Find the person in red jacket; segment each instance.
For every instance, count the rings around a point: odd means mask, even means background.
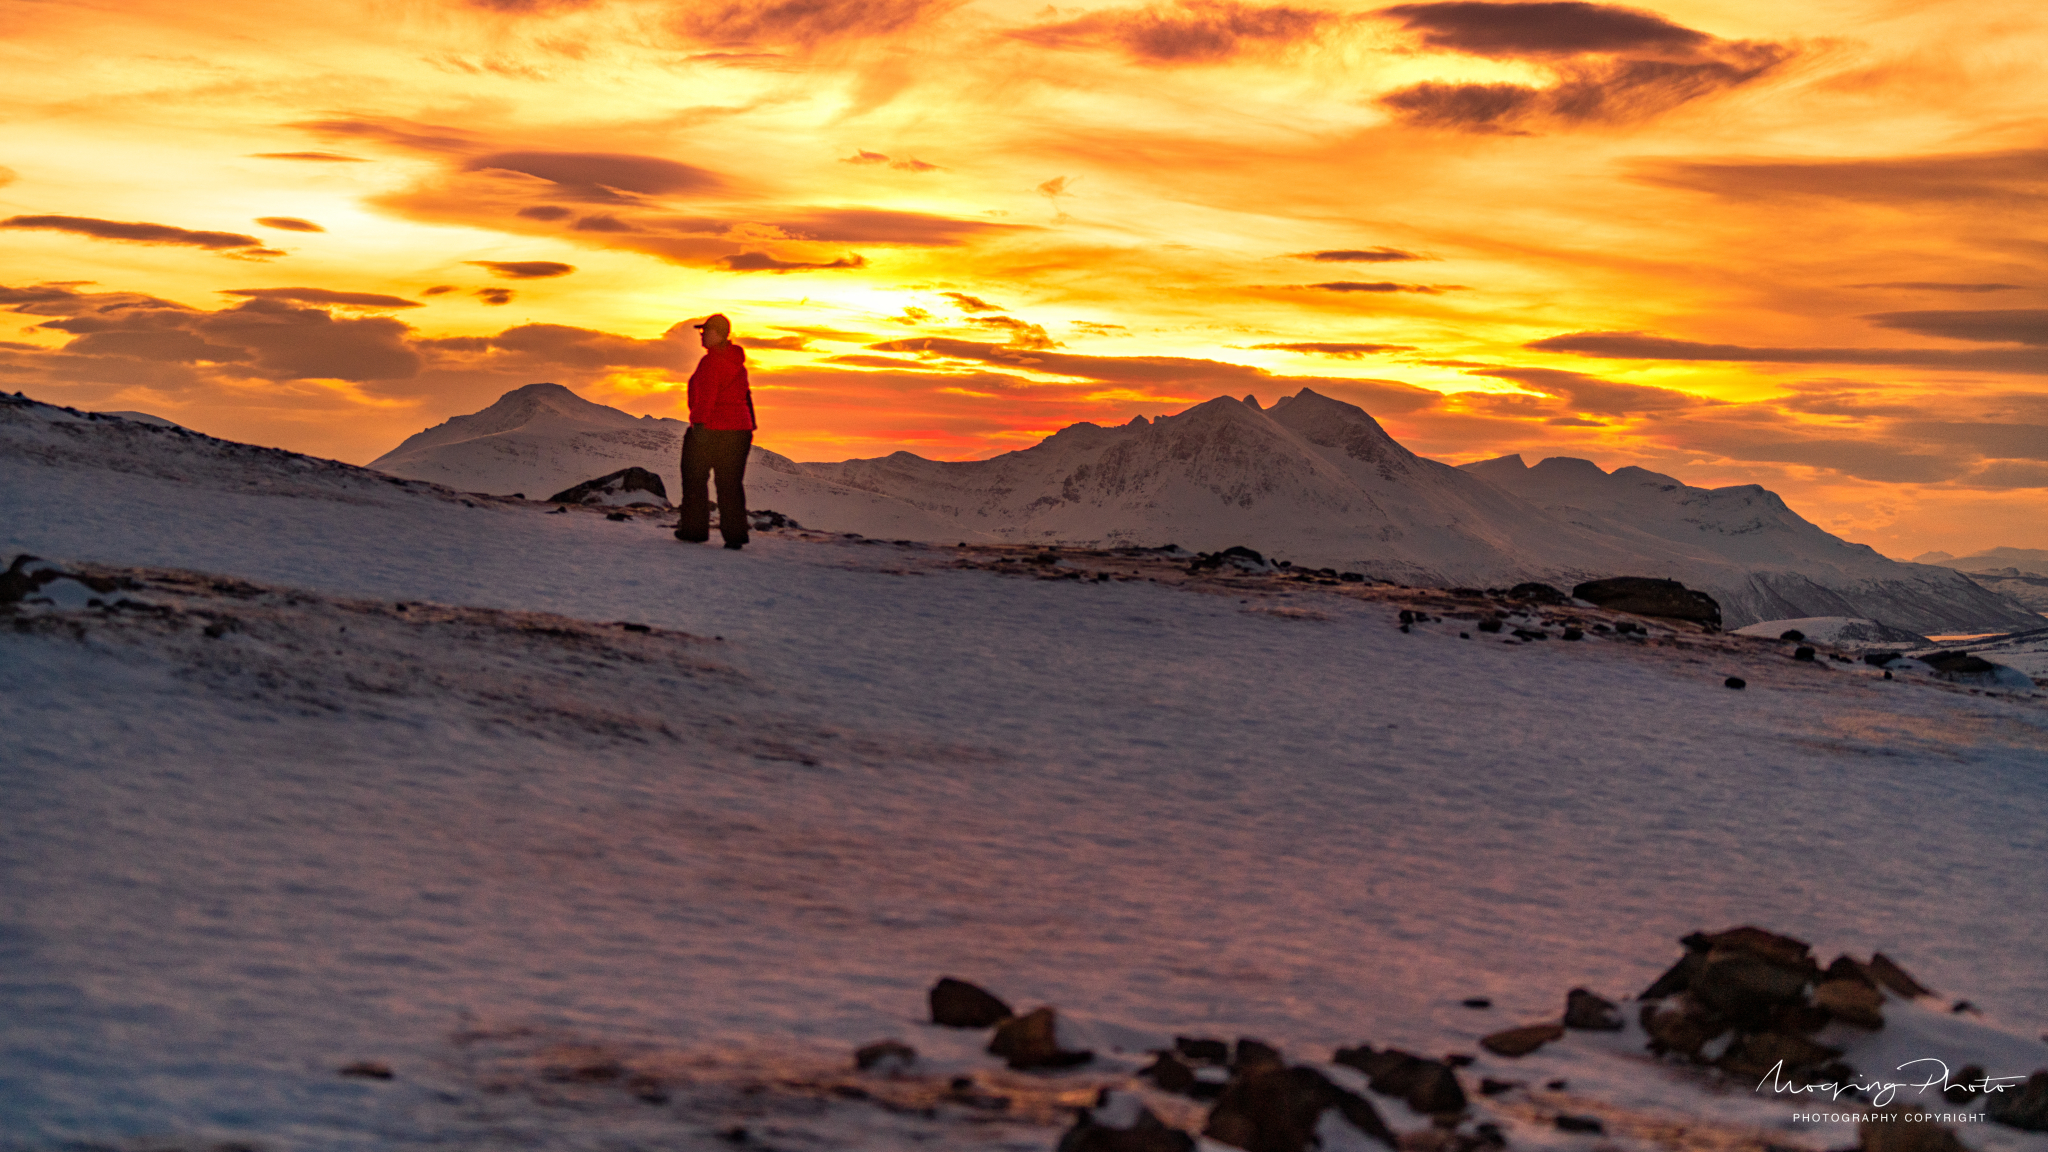
[[[731,322],[724,314],[712,314],[696,326],[705,351],[688,382],[689,426],[681,450],[681,512],[675,535],[679,540],[702,543],[710,539],[707,483],[715,473],[721,533],[726,549],[739,550],[750,540],[743,479],[756,422],[743,349],[730,341]]]

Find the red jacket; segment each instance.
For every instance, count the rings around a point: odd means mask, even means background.
[[[714,430],[753,430],[757,428],[743,349],[735,344],[727,343],[705,351],[688,382],[689,422]]]

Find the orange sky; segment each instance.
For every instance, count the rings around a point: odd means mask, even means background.
[[[365,462],[422,428],[543,379],[637,413],[673,415],[697,347],[683,320],[724,310],[751,354],[764,445],[804,460],[912,452],[965,459],[1025,446],[1065,424],[1171,412],[1221,393],[1270,400],[1304,386],[1361,404],[1412,449],[1453,463],[1515,452],[1649,466],[1695,484],[1765,483],[1822,526],[1895,555],[2048,544],[2048,15],[2033,3],[1673,3],[1652,10],[1583,3],[1238,4],[1224,0],[1095,7],[944,0],[748,0],[727,4],[495,0],[325,4],[52,2],[17,5],[0,56],[0,385],[53,403],[154,412],[205,432]]]

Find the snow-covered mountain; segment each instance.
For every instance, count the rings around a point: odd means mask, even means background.
[[[758,448],[749,470],[750,504],[786,512],[808,526],[889,538],[1157,545],[1213,550],[1240,543],[1306,565],[1335,567],[1407,584],[1502,586],[1533,579],[1564,585],[1619,574],[1675,578],[1720,599],[1728,626],[1789,617],[1860,616],[1923,633],[2027,627],[2036,618],[1951,570],[1896,562],[1830,535],[1792,513],[1775,495],[1753,486],[1708,492],[1633,468],[1609,476],[1590,463],[1553,460],[1528,470],[1516,456],[1460,469],[1417,456],[1397,443],[1364,410],[1306,389],[1267,408],[1222,396],[1175,415],[1110,427],[1079,423],[1028,449],[980,461],[938,462],[907,453],[834,463],[798,463]],[[372,467],[460,488],[537,497],[633,463],[675,480],[682,422],[633,416],[581,400],[557,385],[530,385],[474,416],[457,418],[412,438]]]
[[[1676,578],[1717,596],[1730,623],[1809,617],[1863,617],[1921,634],[2037,628],[2038,617],[1951,568],[1890,560],[1865,545],[1848,543],[1798,516],[1779,496],[1755,484],[1705,490],[1641,468],[1625,467],[1608,474],[1587,460],[1557,457],[1530,467],[1514,455],[1466,465],[1463,469],[1533,503],[1561,519],[1610,534],[1626,534],[1651,555],[1662,545],[1678,563]]]
[[[1930,552],[1914,558],[1916,563],[1934,564],[1964,572],[1975,582],[2036,612],[2048,616],[2048,550],[2007,547],[1996,547],[1958,558],[1946,552]]]

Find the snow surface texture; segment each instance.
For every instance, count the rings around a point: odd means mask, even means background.
[[[1736,634],[1775,640],[1790,630],[1800,632],[1805,639],[1842,648],[1877,647],[1887,645],[1910,644],[1923,647],[1928,641],[1926,637],[1900,629],[1891,628],[1870,620],[1846,617],[1812,617],[1766,621],[1734,630]]]
[[[1876,1041],[2020,1076],[2048,1062],[2040,891],[2048,888],[2048,721],[2041,704],[1791,659],[1740,638],[1503,642],[1449,616],[1397,630],[1393,606],[1312,584],[1203,593],[1137,579],[1038,579],[948,568],[945,551],[762,532],[744,553],[677,544],[661,522],[487,500],[163,429],[17,407],[0,410],[4,550],[123,569],[129,606],[39,605],[0,637],[0,1147],[253,1145],[288,1149],[715,1148],[734,1126],[765,1147],[1050,1149],[1063,1114],[1147,1060],[1138,1051],[1171,1035],[1260,1035],[1302,1060],[1357,1042],[1472,1053],[1478,1034],[1555,1014],[1573,984],[1621,996],[1650,982],[1687,931],[1755,921],[1835,949],[1884,950],[1983,1017],[1899,1003]],[[1587,1150],[1603,1142],[1551,1128],[1551,1113],[1604,1110],[1630,1149],[1662,1148],[1651,1121],[1819,1150],[1854,1142],[1846,1126],[1793,1122],[1795,1105],[1646,1057],[1632,1029],[1466,1070],[1533,1085],[1474,1105],[1520,1149]],[[947,972],[1062,1011],[1062,1041],[1100,1050],[1100,1067],[1051,1077],[1006,1073],[979,1051],[986,1036],[922,1025],[924,988]],[[894,1034],[921,1049],[922,1080],[855,1076],[849,1049]],[[1973,1123],[1959,1133],[1972,1148],[2042,1150],[2048,1139]],[[606,1062],[657,1073],[673,1095],[647,1103]],[[391,1081],[336,1075],[361,1059],[389,1064]],[[1379,1097],[1397,1129],[1424,1123]],[[1849,1052],[1877,1071],[1890,1050]]]
[[[1506,587],[1530,579],[1562,584],[1616,575],[1671,577],[1716,596],[1729,626],[1782,617],[1862,615],[1917,632],[1979,632],[2029,626],[2036,617],[1950,569],[1898,563],[1823,532],[1756,485],[1707,491],[1635,468],[1607,475],[1586,461],[1552,459],[1529,470],[1515,456],[1458,469],[1416,456],[1397,443],[1362,409],[1305,390],[1266,409],[1225,396],[1155,422],[1139,417],[1119,429],[1077,424],[1024,451],[973,462],[934,462],[908,453],[837,463],[797,463],[757,448],[749,469],[750,505],[778,509],[808,526],[889,539],[1158,545],[1170,542],[1207,552],[1238,544],[1311,566],[1334,566],[1401,583]],[[489,408],[418,434],[371,466],[397,475],[498,494],[552,492],[631,463],[675,479],[682,423],[631,417],[548,383],[514,390]]]

